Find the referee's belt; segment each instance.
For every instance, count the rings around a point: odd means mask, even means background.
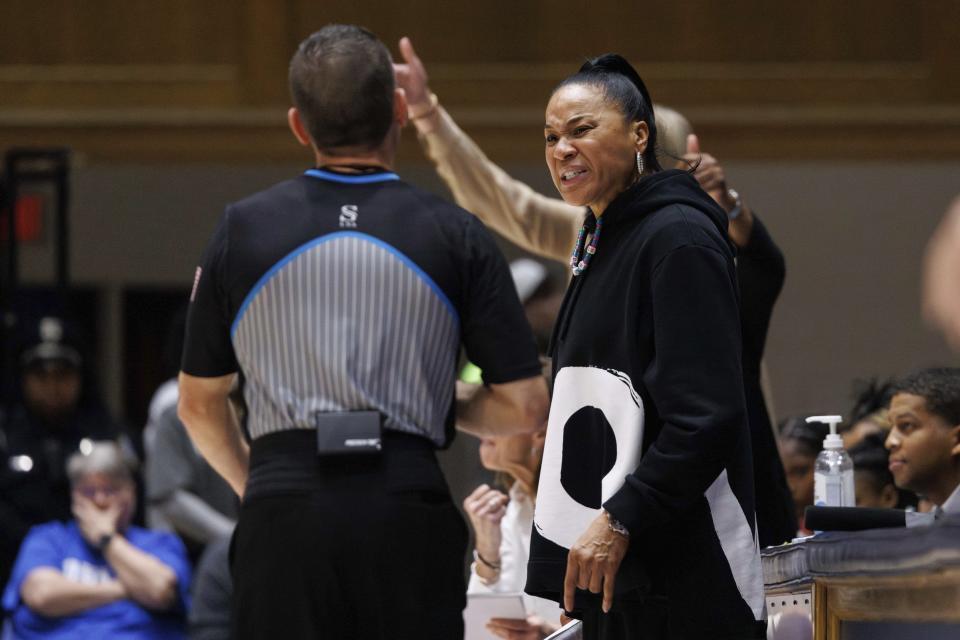
[[[437,461],[435,444],[426,437],[385,429],[381,437],[381,452],[377,455],[317,455],[316,445],[317,435],[313,429],[291,429],[259,436],[251,444],[249,476],[244,501],[256,497],[331,491],[366,492],[370,490],[407,491],[411,490],[449,493],[444,476]]]

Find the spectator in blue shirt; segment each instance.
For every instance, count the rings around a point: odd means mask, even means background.
[[[183,543],[172,534],[146,530],[130,524],[135,508],[135,484],[119,446],[111,442],[94,442],[69,458],[67,465],[74,519],[66,523],[56,521],[33,527],[25,538],[3,595],[3,606],[10,614],[4,638],[83,638],[165,639],[185,638],[185,615],[187,610],[190,569]]]

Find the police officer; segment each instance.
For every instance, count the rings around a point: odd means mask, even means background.
[[[31,526],[56,519],[71,519],[69,482],[64,471],[67,458],[84,446],[91,446],[94,440],[118,439],[120,429],[91,392],[88,377],[84,376],[81,343],[74,328],[59,317],[45,317],[29,328],[19,353],[20,397],[8,410],[0,415],[0,543],[0,579],[5,583],[21,541]]]

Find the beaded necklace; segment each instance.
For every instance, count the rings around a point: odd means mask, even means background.
[[[592,213],[588,212],[578,235],[577,241],[570,259],[570,265],[574,276],[576,277],[585,271],[591,260],[592,256],[596,253],[598,241],[601,233],[603,218],[595,218]],[[589,245],[584,248],[586,236],[592,229],[593,233]],[[590,224],[593,220],[594,224]]]

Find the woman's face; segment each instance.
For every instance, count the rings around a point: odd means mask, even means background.
[[[527,466],[529,462],[531,450],[533,446],[533,440],[531,434],[517,434],[519,435],[486,438],[482,439],[479,452],[482,465],[488,470],[508,472],[518,465]]]
[[[628,123],[616,105],[608,101],[601,87],[584,84],[565,85],[555,92],[547,105],[545,128],[545,159],[555,185],[564,200],[573,205],[590,207],[595,215],[600,215],[614,198],[632,184],[636,177],[636,153],[645,151],[648,133],[646,122]]]

